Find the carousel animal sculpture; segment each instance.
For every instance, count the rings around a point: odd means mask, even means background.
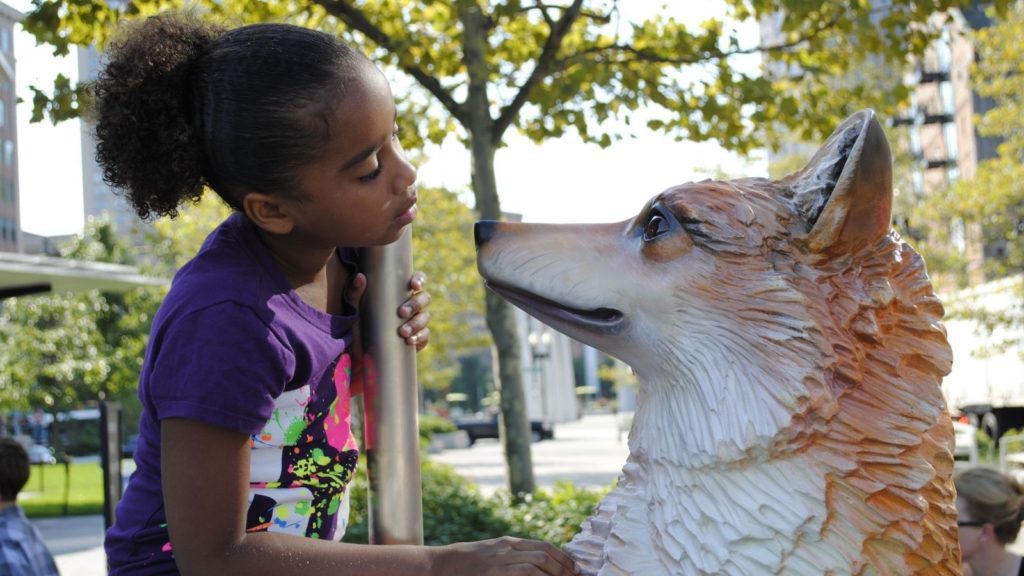
[[[933,291],[922,258],[891,229],[892,157],[886,137],[872,111],[858,112],[841,124],[803,170],[777,181],[761,178],[685,183],[658,194],[629,222],[605,225],[564,225],[481,222],[477,224],[478,268],[489,289],[551,326],[632,365],[641,387],[629,440],[630,453],[618,482],[567,548],[588,574],[645,576],[715,574],[746,575],[959,574],[951,422],[939,387],[953,360],[941,322],[944,310]]]

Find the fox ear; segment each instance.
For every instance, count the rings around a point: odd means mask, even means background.
[[[891,223],[892,185],[892,154],[883,129],[871,110],[861,110],[845,120],[826,141],[804,169],[783,179],[782,183],[790,191],[797,210],[807,224],[806,244],[812,251],[838,254],[853,252],[856,247],[872,243],[889,231]]]

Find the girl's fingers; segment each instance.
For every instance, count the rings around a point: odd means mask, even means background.
[[[517,539],[506,543],[517,553],[516,562],[526,562],[538,568],[545,574],[556,576],[578,575],[579,571],[574,560],[561,550],[550,543],[531,540]]]
[[[410,281],[410,288],[415,292],[422,291],[426,283],[426,275],[420,271],[416,271],[413,275]]]
[[[428,326],[431,318],[431,313],[426,310],[421,310],[400,326],[400,336],[407,337],[422,330]]]
[[[356,308],[358,308],[367,286],[367,279],[364,273],[357,273],[348,284],[345,295],[345,300]]]
[[[430,303],[432,298],[428,292],[423,291],[413,294],[399,309],[399,316],[402,318],[411,318],[417,313],[424,310]]]
[[[429,342],[430,334],[429,328],[425,328],[408,337],[405,340],[408,345],[415,347],[417,351],[421,350],[427,346]]]

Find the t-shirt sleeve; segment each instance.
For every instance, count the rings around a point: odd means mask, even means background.
[[[159,420],[181,417],[250,434],[257,434],[272,416],[274,401],[283,391],[294,370],[294,354],[253,310],[234,303],[221,303],[191,313],[170,323],[159,337],[148,380],[149,392]]]

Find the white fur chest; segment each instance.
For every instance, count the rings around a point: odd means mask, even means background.
[[[862,541],[839,535],[826,527],[828,512],[825,500],[824,470],[811,459],[799,456],[741,469],[694,471],[670,464],[646,460],[642,448],[626,465],[618,486],[602,503],[601,508],[567,549],[585,563],[590,573],[605,576],[617,575],[800,574],[850,574],[859,568]]]

